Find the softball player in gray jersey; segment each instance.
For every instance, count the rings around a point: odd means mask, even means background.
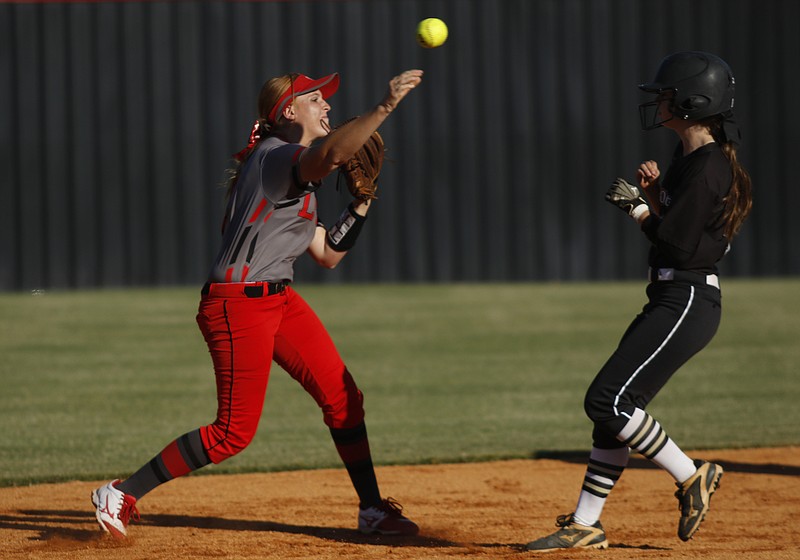
[[[644,409],[680,366],[711,342],[721,318],[721,294],[716,264],[724,255],[751,208],[751,181],[736,155],[739,133],[732,116],[734,85],[733,73],[722,59],[705,52],[680,52],[664,58],[653,82],[639,86],[642,90],[658,95],[655,101],[639,106],[644,130],[663,126],[674,131],[681,141],[662,184],[656,161],[643,161],[636,173],[639,188],[617,178],[605,198],[633,217],[652,244],[649,257],[650,283],[647,288],[648,302],[626,331],[617,348],[590,385],[585,398],[585,411],[594,424],[592,448],[575,512],[557,517],[557,532],[528,543],[527,549],[537,552],[571,548],[606,548],[609,544],[599,519],[606,500],[620,476],[633,449],[666,471],[675,479],[681,516],[677,527],[680,540],[689,540],[700,527],[722,474],[722,466],[688,457]]]
[[[294,261],[306,251],[322,266],[333,269],[355,243],[371,203],[349,204],[335,225],[327,229],[318,221],[316,192],[323,178],[347,162],[423,77],[420,70],[409,70],[393,78],[382,100],[364,114],[331,131],[328,98],[336,92],[340,80],[336,73],[316,80],[297,73],[273,78],[264,84],[258,102],[258,117],[247,147],[235,156],[237,163],[230,180],[221,247],[202,292],[197,321],[207,343],[214,366],[217,389],[216,420],[180,436],[126,480],[110,482],[91,493],[100,528],[118,538],[125,538],[130,520],[138,518],[137,502],[146,494],[163,483],[239,453],[251,442],[260,419],[272,360],[297,380],[317,402],[358,497],[357,529],[366,534],[414,535],[419,527],[402,514],[402,508],[394,499],[382,497],[375,475],[364,419],[363,396],[318,317],[291,285]]]
[[[226,214],[228,218],[223,237],[222,248],[212,266],[209,276],[210,283],[260,280],[289,282],[293,280],[293,264],[297,257],[307,251],[317,229],[317,205],[315,193],[320,183],[298,183],[292,172],[303,148],[273,136],[258,144],[245,163],[235,189],[230,195]]]

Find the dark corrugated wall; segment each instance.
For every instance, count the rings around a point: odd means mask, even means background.
[[[740,155],[754,177],[755,211],[723,264],[724,273],[743,277],[800,274],[800,221],[794,218],[800,199],[793,166],[800,151],[800,128],[793,98],[800,87],[798,71],[800,3],[790,0],[452,0],[372,0],[327,2],[133,2],[0,3],[0,290],[201,283],[217,246],[224,174],[230,155],[246,144],[259,87],[267,77],[295,70],[314,76],[339,70],[344,83],[332,101],[334,122],[356,114],[379,100],[391,75],[415,66],[427,71],[424,83],[381,128],[390,149],[377,204],[356,249],[336,271],[324,271],[302,258],[296,275],[299,281],[506,281],[640,278],[645,264],[646,241],[626,218],[602,199],[607,186],[616,175],[631,177],[640,160],[653,157],[665,168],[674,141],[669,131],[640,132],[636,84],[652,77],[662,56],[676,50],[701,49],[718,53],[734,67],[738,89],[736,108],[745,138]],[[443,18],[451,32],[445,47],[426,51],[414,43],[415,23],[429,15]],[[348,200],[331,177],[321,195],[321,218],[331,222]]]

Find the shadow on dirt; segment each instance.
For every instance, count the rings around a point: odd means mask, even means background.
[[[108,538],[104,538],[104,534],[98,530],[91,513],[74,511],[50,510],[24,510],[15,514],[0,514],[0,530],[4,529],[30,532],[35,534],[28,539],[35,542],[46,543],[47,549],[53,552],[65,552],[78,551],[90,548],[117,548],[129,546],[129,543]]]
[[[434,548],[465,548],[474,550],[489,549],[516,549],[517,545],[505,543],[464,543],[431,535],[403,536],[365,535],[353,529],[289,524],[265,520],[247,520],[217,517],[162,514],[149,514],[134,524],[146,527],[179,527],[228,531],[271,532],[303,535],[335,542],[376,546]],[[20,510],[17,515],[0,515],[0,529],[30,531],[38,534],[30,539],[60,544],[59,548],[69,548],[69,543],[84,545],[91,543],[104,546],[128,546],[131,541],[115,541],[96,528],[94,516],[90,512],[73,510],[38,510]],[[92,529],[80,528],[75,525],[85,526],[91,523]]]

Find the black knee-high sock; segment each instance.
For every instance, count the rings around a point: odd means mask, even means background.
[[[134,496],[137,500],[159,485],[205,466],[211,462],[202,443],[199,429],[183,435],[171,443],[148,463],[143,466],[129,478],[117,485],[118,489],[126,494]]]
[[[382,502],[372,461],[365,423],[360,424],[352,428],[331,428],[330,431],[337,450],[347,470],[360,501],[360,505],[362,509],[377,505]]]

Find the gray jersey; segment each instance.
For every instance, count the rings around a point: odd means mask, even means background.
[[[306,148],[298,144],[291,144],[274,137],[268,137],[259,144],[244,164],[226,210],[227,224],[224,228],[222,246],[209,273],[209,281],[223,283],[240,282],[293,280],[293,262],[310,246],[317,224],[317,201],[314,192],[319,186],[318,182],[301,184],[297,181],[295,165],[300,154]]]

